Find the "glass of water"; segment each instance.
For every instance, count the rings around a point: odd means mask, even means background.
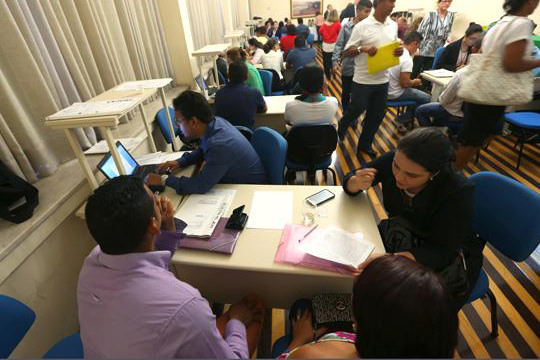
[[[301,208],[302,216],[302,224],[305,226],[311,226],[317,223],[318,211],[317,207],[309,203],[305,200],[304,201],[303,199]]]

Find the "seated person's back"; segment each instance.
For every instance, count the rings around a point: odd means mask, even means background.
[[[291,24],[286,26],[286,36],[282,36],[280,40],[281,49],[284,51],[285,57],[286,57],[289,51],[294,48],[294,44],[297,33],[296,28],[294,25]]]
[[[289,51],[287,58],[287,67],[296,70],[309,64],[315,62],[316,57],[317,53],[314,48],[307,47],[305,38],[300,35],[295,38],[295,48]]]
[[[284,116],[286,123],[293,126],[298,125],[313,125],[332,124],[335,115],[338,109],[338,102],[336,98],[323,96],[324,76],[323,70],[318,65],[311,65],[301,68],[299,76],[299,84],[302,89],[303,94],[297,97],[292,101],[286,104]]]
[[[245,358],[249,356],[245,324],[251,325],[249,321],[235,313],[227,324],[223,338],[216,326],[216,320],[207,302],[194,287],[177,279],[169,270],[171,259],[178,246],[180,235],[176,232],[173,205],[168,199],[156,196],[144,185],[142,179],[132,176],[119,176],[109,181],[95,191],[88,201],[85,212],[88,229],[98,244],[85,260],[79,278],[77,296],[81,335],[85,358]]]
[[[248,87],[245,83],[248,77],[248,69],[245,63],[241,62],[234,62],[229,67],[228,73],[229,83],[223,88],[218,91],[215,96],[215,115],[223,118],[229,121],[232,125],[253,128],[255,120],[255,113],[262,113],[266,111],[266,104],[262,95],[258,90]]]
[[[157,168],[161,172],[168,170],[172,171],[182,167],[204,162],[202,169],[195,175],[191,177],[176,177],[171,175],[164,179],[160,176],[155,174],[148,175],[147,185],[159,185],[164,184],[176,190],[177,194],[206,193],[217,183],[247,184],[263,184],[267,182],[267,178],[264,168],[258,155],[247,139],[228,121],[220,117],[213,117],[211,108],[202,94],[186,90],[173,101],[177,122],[182,132],[189,138],[197,138],[201,139],[200,147],[196,150],[185,154],[178,160],[162,164]]]

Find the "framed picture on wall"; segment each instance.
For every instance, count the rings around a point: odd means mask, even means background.
[[[291,10],[291,18],[304,18],[315,17],[316,12],[322,12],[323,4],[323,0],[290,0]]]

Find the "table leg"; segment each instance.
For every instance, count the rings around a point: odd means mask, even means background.
[[[267,308],[265,312],[265,317],[260,339],[257,348],[257,358],[265,358],[269,359],[271,357],[272,337],[272,309]]]
[[[151,128],[147,120],[143,104],[139,104],[139,108],[144,125],[147,133],[150,144],[150,145],[152,152],[157,152],[156,146],[153,138]]]
[[[219,77],[218,73],[217,60],[218,56],[216,54],[213,58],[214,68],[214,78],[217,89],[219,89]]]
[[[168,121],[169,130],[171,135],[172,143],[172,147],[173,151],[179,151],[180,149],[180,145],[177,138],[175,134],[173,122],[174,121],[171,117],[166,100],[164,88],[163,87],[159,89],[159,91],[163,105],[164,108],[167,109],[166,114]]]
[[[113,138],[112,133],[109,127],[100,127],[101,130],[103,135],[104,135],[111,153],[120,175],[125,175],[127,174],[123,163]]]
[[[98,184],[95,176],[86,158],[76,137],[72,132],[72,129],[64,129],[65,133],[72,148],[86,176],[90,186],[92,190],[98,189]]]
[[[207,100],[209,99],[208,91],[204,85],[205,82],[202,69],[202,61],[201,57],[198,57],[197,61],[198,61],[199,72],[200,80],[203,92],[204,95]]]

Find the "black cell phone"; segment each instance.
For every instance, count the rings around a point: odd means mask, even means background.
[[[306,200],[310,205],[314,207],[319,206],[322,204],[335,198],[335,194],[330,191],[326,189],[323,190],[317,193],[306,198]]]

